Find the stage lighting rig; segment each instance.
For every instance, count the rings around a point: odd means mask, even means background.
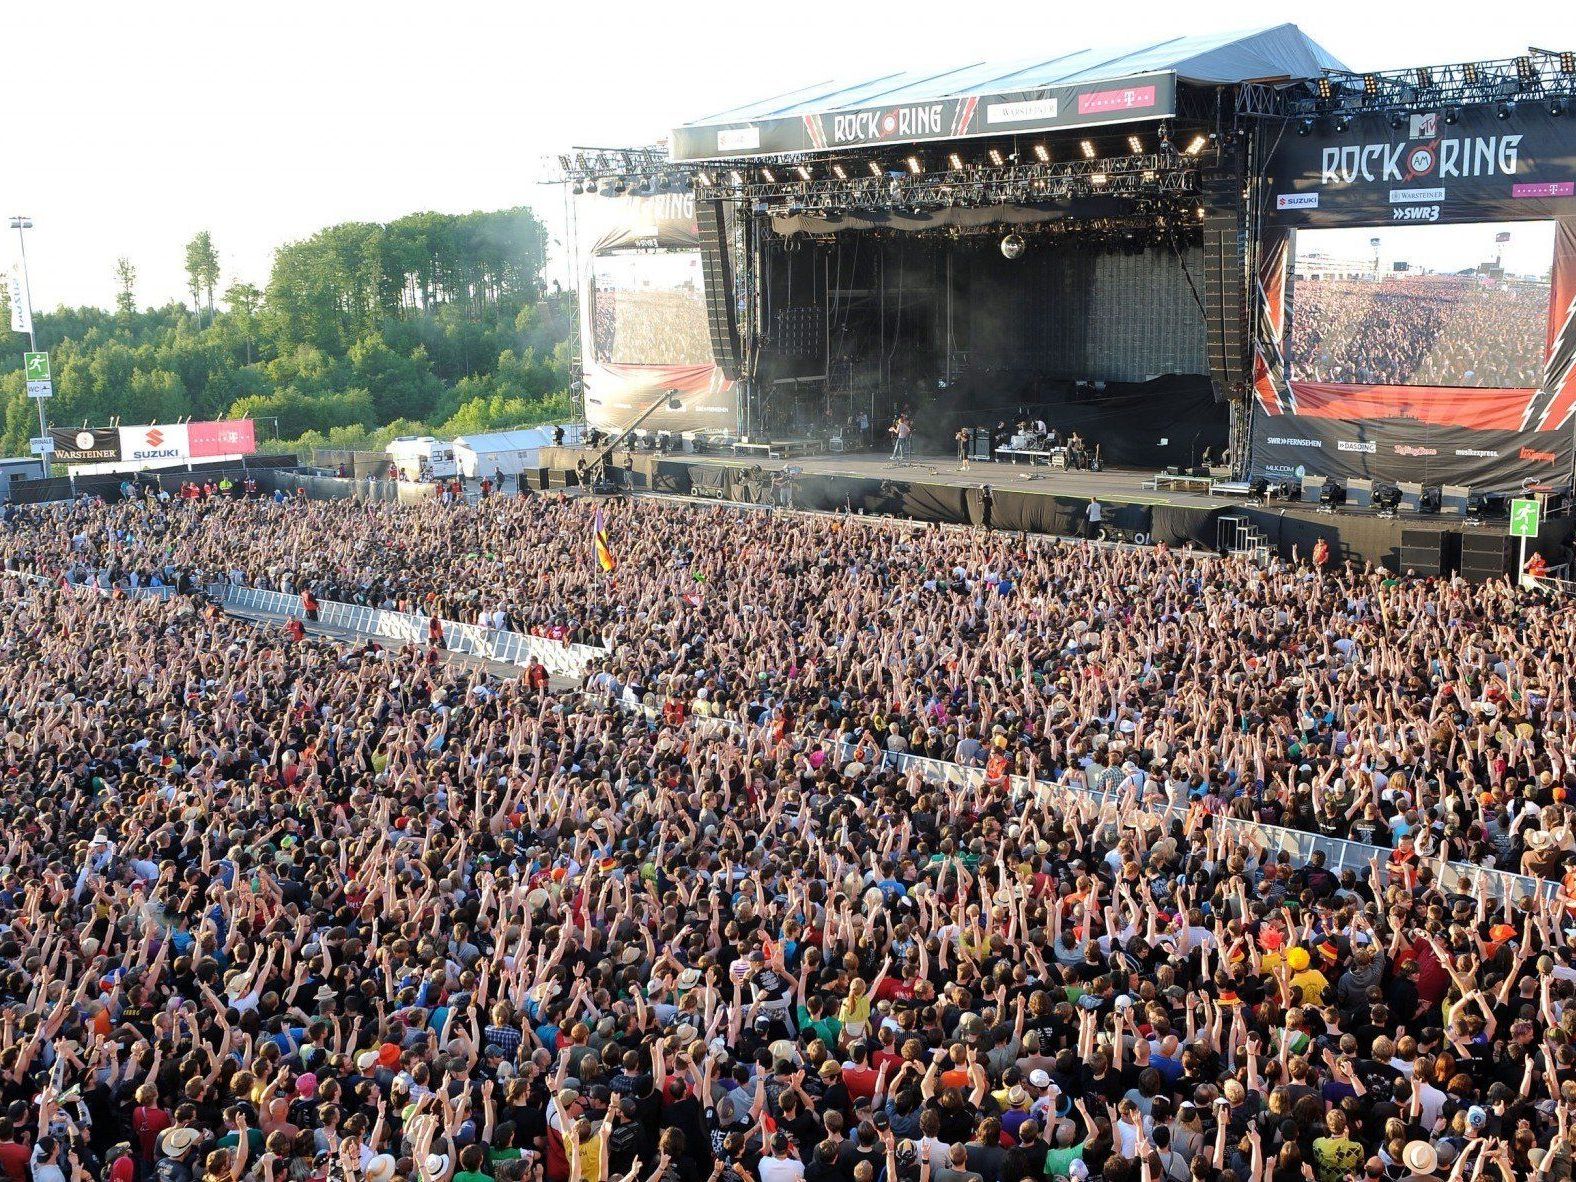
[[[1016,260],[1022,257],[1027,248],[1027,242],[1020,233],[1012,232],[1003,237],[1000,243],[1000,250],[1003,256],[1010,260]]]

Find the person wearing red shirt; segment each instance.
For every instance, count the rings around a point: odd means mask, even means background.
[[[849,1052],[853,1066],[845,1066],[842,1073],[842,1080],[852,1101],[873,1098],[879,1073],[870,1063],[870,1049],[867,1043],[860,1042],[853,1045]]]

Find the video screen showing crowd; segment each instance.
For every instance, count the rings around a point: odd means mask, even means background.
[[[1300,230],[1293,276],[1290,357],[1293,380],[1340,384],[1535,389],[1542,383],[1549,328],[1554,223],[1527,223],[1512,231],[1497,224],[1406,228],[1401,230]]]
[[[712,356],[707,328],[699,251],[666,251],[600,256],[594,262],[591,285],[593,347],[596,361],[624,365],[697,366],[711,364]]]

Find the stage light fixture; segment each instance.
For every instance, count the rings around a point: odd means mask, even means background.
[[[578,180],[571,185],[571,193],[578,196],[582,194],[584,190],[582,185]]]
[[[802,181],[809,181],[811,178],[811,169],[805,165],[800,165],[796,167],[796,171]]]
[[[1108,176],[1104,173],[1093,173],[1090,178],[1091,184],[1095,186],[1104,186],[1108,180]]]
[[[964,166],[961,158],[958,153],[954,152],[949,154],[948,158],[949,164],[952,170],[961,172]]]
[[[1096,156],[1096,151],[1093,143],[1089,140],[1085,139],[1080,142],[1080,148],[1083,154],[1086,159],[1094,159]]]
[[[870,161],[868,165],[869,170],[873,176],[880,177],[883,172],[881,164],[877,161]]]
[[[1426,88],[1433,85],[1433,78],[1431,69],[1427,67],[1418,67],[1414,72],[1414,78],[1417,86],[1421,88]]]
[[[1157,173],[1152,170],[1146,170],[1141,174],[1142,180],[1146,183],[1153,183],[1157,178]]]
[[[1462,74],[1464,82],[1470,86],[1475,86],[1481,81],[1481,72],[1478,66],[1474,63],[1466,63],[1462,69]]]
[[[1314,120],[1310,118],[1302,118],[1298,124],[1298,134],[1305,137],[1312,133],[1314,126]]]
[[[1000,249],[1003,256],[1010,260],[1016,260],[1024,254],[1027,244],[1023,236],[1015,231],[1003,237],[1000,243]]]
[[[697,173],[697,180],[702,187],[708,187],[715,183],[711,173],[702,170]]]
[[[910,172],[914,175],[920,175],[923,171],[923,166],[920,159],[917,155],[912,155],[907,158],[907,165]]]
[[[1127,141],[1130,149],[1133,154],[1141,154],[1143,150],[1142,142],[1139,136],[1135,135],[1130,135]]]
[[[1560,117],[1565,113],[1566,107],[1564,100],[1558,99],[1554,99],[1549,103],[1548,112],[1552,117]]]
[[[1515,103],[1513,99],[1499,102],[1496,106],[1495,110],[1497,118],[1501,120],[1508,120],[1514,112],[1515,108]]]
[[[1363,90],[1365,97],[1375,97],[1379,92],[1379,80],[1376,74],[1365,74],[1363,77]]]
[[[1205,216],[1205,209],[1201,206],[1195,207],[1195,212],[1197,220],[1203,220]]]
[[[1454,125],[1458,122],[1459,116],[1459,111],[1455,108],[1447,108],[1443,115],[1443,121],[1448,125]]]
[[[989,152],[989,157],[994,167],[1001,167],[1004,161],[1004,157],[1000,151],[992,148]]]
[[[1344,132],[1350,127],[1350,119],[1346,116],[1342,115],[1336,117],[1333,124],[1336,132]]]
[[[1197,156],[1204,148],[1208,142],[1206,136],[1202,134],[1193,136],[1184,153],[1190,156]]]
[[[1538,75],[1530,56],[1522,55],[1514,59],[1518,80],[1525,84],[1534,81]]]
[[[1406,113],[1401,111],[1391,112],[1389,119],[1389,124],[1392,129],[1399,130],[1407,125],[1408,122]]]
[[[744,183],[743,175],[737,170],[730,170],[729,177],[733,185],[738,186]]]
[[[1316,83],[1318,98],[1322,101],[1329,101],[1332,97],[1333,93],[1333,89],[1331,81],[1327,76],[1321,76]]]
[[[832,167],[833,174],[838,181],[846,181],[847,175],[845,168],[839,164],[834,164]]]
[[[1561,74],[1576,74],[1576,52],[1568,51],[1563,51],[1558,54],[1558,69]]]
[[[776,184],[776,178],[772,169],[768,167],[762,167],[761,172],[763,177],[768,184]]]
[[[1034,147],[1034,152],[1037,159],[1042,163],[1046,163],[1050,161],[1050,153],[1047,147],[1043,144],[1036,144]]]

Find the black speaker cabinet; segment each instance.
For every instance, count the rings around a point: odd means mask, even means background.
[[[1449,535],[1446,531],[1417,529],[1402,529],[1399,556],[1400,573],[1411,572],[1423,577],[1438,577],[1448,570],[1448,547]]]
[[[1461,539],[1461,555],[1460,574],[1470,582],[1486,582],[1503,577],[1509,569],[1506,535],[1487,531],[1463,532]]]

